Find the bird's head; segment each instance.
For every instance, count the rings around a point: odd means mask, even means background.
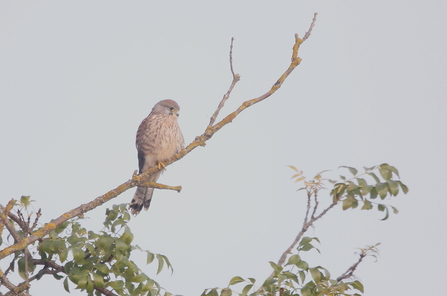
[[[180,107],[179,106],[175,101],[168,99],[167,100],[163,100],[159,102],[153,107],[152,112],[154,114],[161,114],[174,115],[179,116]]]

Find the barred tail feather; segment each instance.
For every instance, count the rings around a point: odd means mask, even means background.
[[[131,209],[131,214],[135,215],[139,214],[143,207],[147,211],[150,205],[154,189],[155,188],[143,187],[139,186],[136,191],[132,200],[129,206],[129,209]]]

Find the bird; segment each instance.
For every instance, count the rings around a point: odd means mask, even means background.
[[[178,124],[178,119],[180,107],[174,100],[166,99],[155,104],[150,113],[140,124],[136,135],[136,146],[138,158],[139,170],[139,174],[155,166],[164,167],[163,161],[168,160],[184,148],[184,139],[180,128]],[[138,186],[129,206],[133,215],[139,214],[143,207],[146,211],[150,205],[154,189],[149,187]],[[162,173],[162,170],[150,175],[147,181],[156,182]]]

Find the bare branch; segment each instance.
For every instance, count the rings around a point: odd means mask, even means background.
[[[354,272],[358,266],[362,261],[363,259],[366,255],[367,254],[362,252],[359,257],[358,261],[350,267],[349,267],[347,271],[337,278],[338,283],[344,279],[346,279],[352,277]]]
[[[34,222],[31,228],[30,227],[30,231],[34,230],[36,228],[38,221],[41,216],[41,210],[40,207],[37,213],[36,212],[36,217]]]
[[[219,104],[218,107],[213,115],[210,119],[210,123],[209,123],[208,127],[211,127],[214,123],[220,111],[223,107],[226,101],[229,97],[233,89],[236,84],[240,79],[240,75],[239,74],[235,74],[233,68],[233,59],[232,54],[234,37],[231,38],[230,53],[229,61],[230,63],[230,68],[232,75],[233,79],[231,84],[228,90]]]
[[[155,188],[160,189],[164,189],[173,190],[179,192],[181,192],[182,188],[182,186],[173,186],[165,185],[160,183],[152,182],[142,182],[138,185],[141,186]]]
[[[308,39],[310,37],[313,27],[315,26],[316,20],[318,13],[314,13],[314,17],[313,18],[310,26],[308,31],[305,34],[303,38],[304,41]]]

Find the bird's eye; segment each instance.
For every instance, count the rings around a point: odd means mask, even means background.
[[[174,108],[175,107],[170,107],[170,110],[173,110]]]

